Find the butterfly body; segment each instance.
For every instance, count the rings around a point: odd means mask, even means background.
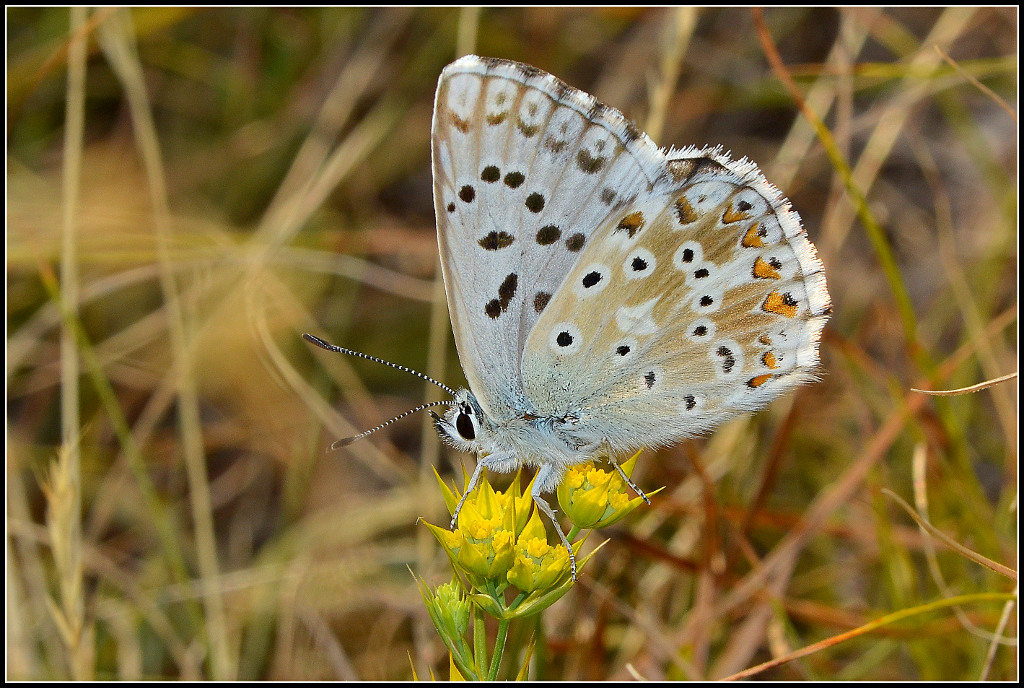
[[[551,492],[558,485],[566,469],[573,465],[585,462],[593,458],[605,439],[601,434],[588,430],[580,415],[570,412],[558,415],[538,415],[527,410],[517,417],[494,418],[484,413],[470,390],[460,389],[456,394],[456,403],[443,417],[437,417],[435,424],[441,437],[456,449],[486,458],[480,464],[498,472],[510,472],[523,465],[533,466],[542,469],[534,483],[537,493]]]

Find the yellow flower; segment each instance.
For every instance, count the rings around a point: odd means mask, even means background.
[[[630,488],[615,469],[608,471],[596,468],[592,462],[572,466],[567,472],[557,490],[557,498],[560,506],[575,526],[581,529],[596,529],[614,524],[630,513],[643,501],[642,497],[629,498],[628,493]],[[627,477],[631,474],[640,451],[621,466]]]
[[[552,547],[547,541],[543,525],[536,511],[530,521],[531,525],[535,522],[540,531],[539,535],[528,534],[525,530],[517,542],[515,548],[514,563],[507,575],[508,581],[526,594],[549,588],[568,572],[569,559],[567,550],[561,545]],[[526,530],[531,530],[529,524]]]
[[[496,595],[508,587],[507,574],[514,562],[515,552],[514,547],[519,534],[526,526],[532,507],[532,498],[521,493],[518,476],[506,492],[495,492],[485,477],[475,491],[467,497],[458,516],[456,529],[452,531],[430,524],[426,524],[445,550],[456,569],[465,575],[472,587]],[[453,512],[461,496],[448,489],[438,476],[449,511]]]

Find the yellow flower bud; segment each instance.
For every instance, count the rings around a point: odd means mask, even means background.
[[[622,519],[639,505],[643,500],[640,496],[630,499],[628,495],[629,487],[616,470],[605,470],[595,467],[592,462],[570,467],[556,493],[560,506],[575,526],[581,529],[594,529],[609,526]],[[639,452],[622,466],[625,475],[630,475]]]

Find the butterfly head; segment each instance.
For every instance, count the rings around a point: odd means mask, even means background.
[[[450,406],[443,416],[431,412],[434,419],[434,425],[441,439],[451,446],[463,452],[475,452],[480,449],[483,436],[487,435],[488,421],[473,393],[465,389],[458,389]]]

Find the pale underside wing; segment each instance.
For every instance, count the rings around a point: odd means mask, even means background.
[[[572,419],[577,437],[623,449],[662,444],[702,432],[738,413],[758,409],[788,389],[812,377],[818,362],[817,344],[830,307],[822,266],[789,204],[750,161],[732,161],[717,148],[662,152],[616,110],[536,69],[508,61],[464,57],[442,73],[436,97],[432,139],[436,213],[443,270],[457,347],[469,384],[485,413],[497,420],[538,416]]]
[[[739,413],[759,409],[788,389],[811,378],[818,363],[817,343],[831,307],[821,265],[794,212],[751,163],[731,161],[716,150],[689,150],[674,152],[665,163],[674,179],[622,208],[602,225],[529,336],[523,356],[524,389],[541,414],[575,416],[584,432],[607,440],[616,451],[659,445],[702,433]]]

